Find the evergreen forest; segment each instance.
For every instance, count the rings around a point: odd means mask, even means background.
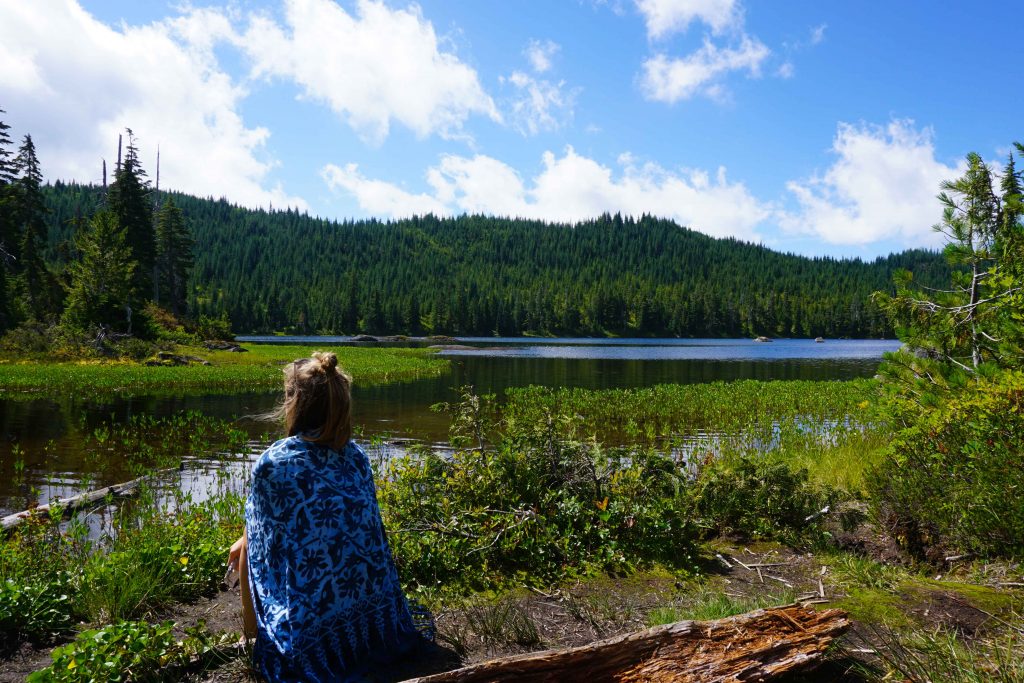
[[[733,239],[715,239],[659,218],[607,215],[571,226],[530,220],[465,215],[453,218],[426,216],[394,221],[330,221],[292,210],[250,210],[225,201],[173,193],[160,194],[178,209],[196,244],[182,309],[193,317],[228,317],[238,333],[519,335],[523,334],[724,337],[760,335],[806,337],[892,337],[894,332],[886,316],[871,300],[872,291],[893,290],[893,272],[906,269],[924,284],[949,280],[949,266],[937,251],[913,250],[872,260],[797,257]],[[47,261],[56,273],[65,266],[77,225],[113,200],[101,187],[58,182],[43,189],[48,227]]]

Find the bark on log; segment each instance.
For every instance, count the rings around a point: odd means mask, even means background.
[[[168,469],[129,481],[61,499],[0,518],[0,532],[5,532],[16,527],[35,516],[42,516],[49,515],[51,507],[57,507],[61,508],[63,516],[68,516],[73,512],[101,500],[105,499],[108,495],[115,499],[125,498],[135,494],[139,486],[144,480],[158,475],[178,470]]]
[[[693,683],[767,681],[783,674],[817,665],[829,644],[850,626],[846,612],[834,609],[820,611],[794,604],[707,622],[683,621],[568,649],[533,653],[498,659],[452,671],[410,680],[404,683],[470,683],[584,681],[588,683],[614,682],[619,683],[662,682]]]

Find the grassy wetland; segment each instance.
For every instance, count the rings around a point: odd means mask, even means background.
[[[896,672],[910,680],[1020,680],[1021,566],[970,554],[952,561],[915,559],[880,527],[872,474],[888,457],[894,422],[883,387],[876,381],[743,381],[606,390],[526,386],[487,396],[465,386],[434,410],[449,426],[446,450],[412,443],[397,451],[370,446],[377,465],[378,494],[400,575],[409,595],[432,610],[437,620],[438,642],[452,658],[445,666],[513,652],[570,645],[680,619],[710,619],[801,599],[849,610],[857,625],[822,671],[847,680],[880,680]],[[231,421],[193,412],[159,418],[114,416],[82,436],[82,447],[97,461],[124,458],[126,475],[144,477],[138,495],[66,515],[54,509],[5,533],[0,543],[0,643],[10,676],[32,675],[34,681],[91,680],[114,667],[133,679],[248,680],[252,675],[237,649],[237,595],[220,586],[227,547],[240,533],[250,457],[274,432],[258,437]],[[445,372],[449,362],[423,351],[342,348],[338,353],[358,383],[395,382]],[[232,372],[242,367],[259,387],[279,381],[280,361],[309,354],[310,346],[256,347],[247,354],[221,352]],[[121,362],[87,367],[152,377],[165,370],[211,371],[211,367],[159,368]],[[96,485],[87,477],[75,485],[83,491]],[[23,488],[26,504],[39,492]],[[8,371],[43,366],[10,364]],[[198,392],[199,383],[174,388]]]
[[[244,353],[212,350],[187,346],[177,349],[175,353],[195,360],[181,366],[147,365],[130,358],[113,361],[106,359],[74,359],[61,362],[39,359],[27,359],[16,354],[0,355],[0,398],[81,395],[87,393],[115,393],[119,395],[172,393],[177,394],[233,393],[247,391],[273,391],[279,389],[283,365],[309,352],[306,347],[285,345],[243,345]],[[422,349],[374,349],[349,347],[331,349],[338,354],[340,363],[362,383],[371,384],[410,380],[438,375],[444,372],[447,362]]]

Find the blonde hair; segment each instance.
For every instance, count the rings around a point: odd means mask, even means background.
[[[331,352],[314,352],[310,358],[299,359],[285,367],[284,398],[276,414],[283,419],[287,436],[300,436],[305,439],[338,450],[344,447],[352,437],[351,398],[351,377],[337,366],[337,356]]]

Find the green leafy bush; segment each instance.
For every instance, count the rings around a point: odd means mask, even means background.
[[[73,590],[70,576],[65,572],[55,572],[47,578],[25,583],[10,579],[0,582],[0,651],[6,650],[25,640],[41,643],[73,629],[75,623],[73,605],[69,596]]]
[[[694,493],[695,504],[703,526],[715,535],[737,533],[757,539],[776,539],[794,542],[808,529],[808,519],[827,506],[837,502],[838,494],[827,487],[812,484],[805,469],[793,469],[786,464],[766,457],[746,456],[712,463],[699,474]]]
[[[868,475],[868,483],[875,517],[902,546],[919,559],[936,559],[951,550],[972,552],[987,556],[1024,557],[1024,505],[1020,504],[1024,489],[1024,372],[1009,372],[990,380],[979,381],[975,390],[957,396],[929,413],[922,412],[918,423],[896,434],[884,461]]]
[[[695,534],[685,480],[672,460],[652,450],[612,449],[574,439],[572,421],[548,415],[545,419],[508,428],[494,449],[469,448],[445,457],[429,451],[392,460],[381,475],[378,493],[395,558],[404,580],[414,588],[429,589],[441,586],[461,591],[490,589],[512,580],[541,585],[591,571],[624,572],[657,562],[678,566],[690,565]],[[467,429],[464,419],[453,421],[461,429]]]
[[[74,627],[78,617],[73,598],[78,588],[80,574],[78,565],[85,553],[83,540],[86,530],[79,525],[71,524],[66,532],[62,532],[58,523],[61,517],[57,511],[50,514],[32,517],[0,539],[0,651],[7,650],[27,640],[37,643],[44,643]]]
[[[225,311],[219,318],[216,318],[204,315],[200,315],[194,327],[194,332],[201,340],[213,340],[217,341],[230,340],[234,340],[234,335],[231,328],[231,322]]]
[[[50,667],[30,674],[28,683],[83,683],[97,681],[143,681],[180,680],[183,667],[201,663],[229,640],[230,636],[210,636],[201,627],[188,630],[185,638],[179,641],[174,635],[172,622],[153,625],[144,622],[124,621],[96,630],[83,631],[72,643],[55,649],[52,654],[53,662]]]
[[[190,601],[215,592],[223,573],[223,567],[228,549],[239,533],[239,529],[218,522],[205,505],[199,505],[170,515],[155,511],[142,517],[131,517],[129,522],[135,529],[117,536],[104,551],[91,555],[83,569],[82,588],[76,598],[80,612],[93,620],[102,622],[141,617],[174,602]]]

